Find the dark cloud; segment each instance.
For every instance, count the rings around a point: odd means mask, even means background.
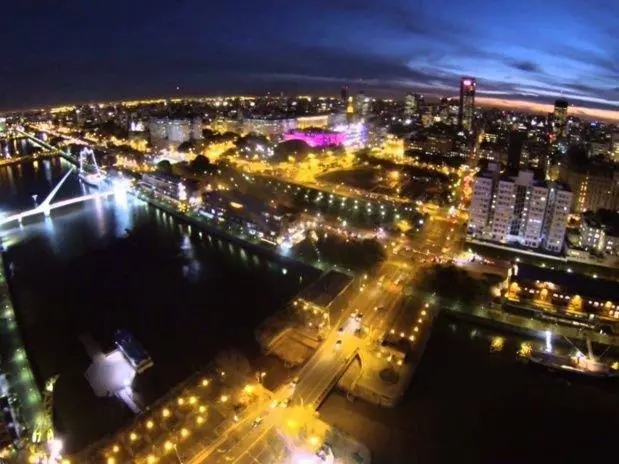
[[[46,102],[105,98],[121,95],[156,95],[168,93],[178,85],[197,94],[278,88],[301,92],[315,90],[335,93],[343,81],[378,92],[389,91],[399,95],[406,89],[433,90],[438,94],[455,95],[461,74],[477,76],[480,94],[535,98],[546,101],[563,91],[572,99],[607,106],[617,105],[619,74],[619,38],[605,32],[614,28],[612,11],[618,10],[618,3],[607,0],[521,0],[517,2],[434,0],[320,0],[305,2],[221,0],[172,0],[164,2],[115,0],[87,2],[79,0],[26,0],[9,2],[4,8],[3,39],[3,58],[0,62],[0,107],[25,105],[35,101]]]
[[[421,2],[411,2],[388,0],[380,2],[369,0],[340,0],[332,2],[331,6],[334,10],[371,19],[375,21],[382,22],[394,30],[404,34],[442,41],[461,39],[466,35],[472,36],[470,29],[449,20],[434,18],[429,15],[427,9],[421,7]]]
[[[508,60],[507,63],[509,66],[515,69],[529,73],[541,73],[543,72],[540,66],[534,62],[525,60],[521,61],[512,61]]]

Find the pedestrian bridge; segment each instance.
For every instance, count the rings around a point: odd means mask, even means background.
[[[62,186],[75,170],[73,166],[71,168],[40,204],[29,210],[3,217],[0,212],[0,226],[10,223],[15,222],[21,223],[24,218],[41,214],[48,217],[53,209],[55,209],[89,200],[106,197],[122,192],[124,193],[124,189],[114,188],[109,188],[52,203],[52,201]],[[83,174],[87,171],[83,161],[84,156],[91,156],[95,172],[101,173],[94,157],[94,153],[87,147],[82,150],[78,160],[74,160],[73,157],[59,149],[45,142],[22,130],[14,129],[17,133],[29,139],[35,144],[48,150],[56,152],[61,155],[68,158],[73,162],[79,162],[80,173]]]
[[[118,190],[113,189],[97,191],[97,192],[85,194],[80,196],[52,203],[52,201],[62,186],[74,171],[74,168],[71,168],[52,190],[44,200],[38,205],[32,209],[13,214],[3,217],[0,214],[0,226],[14,222],[21,223],[24,218],[41,214],[45,216],[49,216],[52,210],[73,204],[98,198],[107,197],[118,193]]]

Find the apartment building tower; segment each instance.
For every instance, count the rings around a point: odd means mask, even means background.
[[[562,184],[536,180],[532,171],[519,171],[516,176],[501,175],[498,164],[491,163],[487,171],[478,174],[474,184],[467,235],[470,237],[504,244],[558,253],[562,251],[572,195],[568,187]]]

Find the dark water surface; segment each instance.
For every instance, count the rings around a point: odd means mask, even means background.
[[[505,344],[501,351],[490,350],[490,343],[497,333],[439,316],[418,371],[401,404],[393,409],[378,408],[361,401],[350,403],[342,393],[332,393],[319,412],[322,418],[365,443],[373,453],[373,462],[378,464],[421,463],[583,463],[614,459],[619,425],[619,382],[615,380],[600,380],[564,375],[521,361],[516,354],[523,339],[504,334]]]
[[[17,314],[39,383],[56,374],[60,375],[55,392],[55,420],[70,451],[74,451],[122,425],[132,415],[117,399],[96,398],[83,375],[90,362],[79,336],[90,333],[104,349],[111,348],[113,332],[120,327],[130,330],[151,355],[156,366],[137,377],[134,386],[146,403],[155,400],[176,384],[207,364],[218,349],[235,346],[251,354],[257,351],[252,331],[263,318],[277,309],[316,276],[316,272],[299,265],[279,263],[271,258],[207,234],[180,222],[131,197],[93,200],[53,211],[50,219],[39,216],[24,221],[24,226],[3,226],[1,238],[15,269],[12,280]],[[69,167],[63,160],[53,159],[0,168],[0,212],[30,209],[34,203],[31,195],[38,194],[40,202]],[[58,199],[78,196],[86,191],[73,175],[59,193]]]

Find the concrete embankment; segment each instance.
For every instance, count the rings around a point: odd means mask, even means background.
[[[31,432],[36,420],[44,415],[44,410],[41,391],[35,377],[21,333],[19,325],[19,319],[14,309],[9,279],[11,269],[0,246],[0,300],[2,308],[0,315],[0,350],[2,361],[2,372],[6,377],[9,391],[3,391],[2,395],[12,394],[17,397],[19,407],[14,410],[18,412],[17,420]]]
[[[58,155],[55,153],[42,153],[35,156],[31,155],[18,157],[16,158],[7,159],[0,161],[0,166],[6,166],[23,163],[31,162],[36,161],[40,159],[44,159],[51,158]]]
[[[619,346],[619,336],[607,335],[595,331],[551,323],[547,322],[506,313],[498,309],[477,309],[472,312],[455,308],[445,307],[441,309],[447,316],[463,320],[470,323],[541,339],[545,339],[545,331],[550,330],[553,334],[561,335],[569,339],[585,341],[588,339],[601,345],[614,346]]]
[[[276,248],[267,244],[259,244],[250,240],[225,231],[220,228],[212,226],[205,221],[183,213],[179,211],[175,208],[149,196],[137,193],[138,198],[186,223],[208,231],[208,233],[239,245],[250,251],[265,255],[276,260],[287,263],[306,266],[325,271],[327,265],[311,262],[307,262],[297,257],[286,256],[278,252]]]
[[[405,352],[396,347],[382,346],[378,348],[366,347],[362,350],[360,370],[352,375],[348,372],[355,367],[353,366],[343,375],[338,385],[340,389],[346,392],[349,399],[359,398],[377,406],[394,407],[398,405],[409,386],[422,359],[427,343],[430,338],[434,321],[438,314],[438,309],[427,308],[423,317],[417,337],[411,347]]]

